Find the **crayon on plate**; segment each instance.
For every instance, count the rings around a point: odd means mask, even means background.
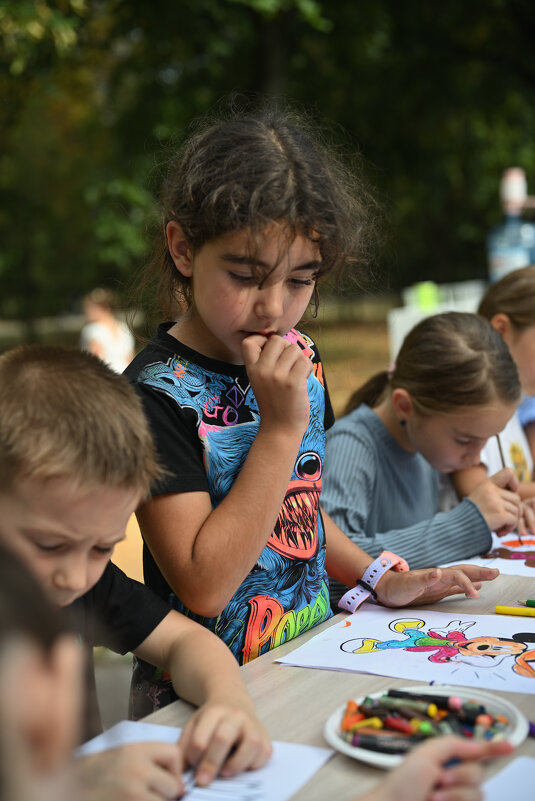
[[[374,736],[370,735],[362,735],[354,734],[352,742],[352,746],[389,754],[399,754],[408,752],[415,744],[421,742],[419,738],[403,737],[386,737],[383,735]]]
[[[436,705],[438,709],[452,710],[456,710],[460,708],[462,704],[461,699],[457,696],[449,696],[425,693],[417,694],[407,691],[391,689],[388,692],[388,696],[395,698],[401,698],[410,699],[423,702],[432,703]]]

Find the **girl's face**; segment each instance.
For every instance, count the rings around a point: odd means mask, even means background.
[[[184,275],[191,278],[193,303],[188,313],[177,325],[176,334],[185,344],[209,357],[236,364],[243,364],[241,342],[252,334],[283,336],[298,323],[310,302],[321,260],[318,245],[300,234],[288,245],[283,232],[273,226],[267,228],[261,237],[255,256],[251,255],[250,240],[246,230],[221,236],[207,243],[192,254],[179,224],[171,221],[167,228],[169,248],[178,270]],[[260,268],[260,276],[267,275],[263,281],[255,274],[255,268]]]
[[[466,407],[452,414],[437,415],[429,417],[420,414],[412,408],[406,418],[405,428],[411,448],[422,455],[435,469],[446,473],[479,464],[481,451],[488,439],[501,432],[516,409],[516,404],[505,404],[497,401],[486,406]]]
[[[519,330],[512,327],[502,334],[503,337],[517,366],[519,376],[523,391],[526,395],[535,395],[535,324]]]

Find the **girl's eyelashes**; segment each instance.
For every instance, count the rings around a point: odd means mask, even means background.
[[[241,274],[233,272],[228,272],[231,279],[241,284],[249,284],[253,283],[259,286],[262,282],[262,280],[257,278],[251,274]],[[288,282],[291,286],[298,287],[308,287],[313,285],[316,279],[314,275],[309,278],[303,279],[293,278],[289,278]]]
[[[313,278],[305,279],[301,279],[291,278],[293,279],[289,279],[289,281],[292,285],[297,286],[304,286],[306,287],[311,286],[315,283],[315,279]]]
[[[239,283],[250,283],[254,280],[252,274],[240,274],[232,272],[228,272],[229,276],[234,280]]]

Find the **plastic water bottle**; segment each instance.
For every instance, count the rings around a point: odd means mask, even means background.
[[[505,217],[503,222],[492,228],[487,238],[487,248],[490,282],[496,281],[512,270],[535,263],[535,224],[522,218],[522,211],[527,199],[527,182],[524,170],[514,166],[504,171],[500,185],[500,196]]]

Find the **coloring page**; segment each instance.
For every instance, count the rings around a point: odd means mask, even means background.
[[[440,566],[444,567],[454,564],[473,564],[487,567],[498,568],[504,574],[526,576],[535,578],[535,536],[531,535],[520,538],[517,532],[511,532],[503,537],[499,537],[493,532],[492,537],[492,548],[487,554]]]
[[[190,801],[284,801],[294,795],[333,754],[332,749],[273,741],[273,755],[265,766],[255,771],[244,772],[233,778],[216,779],[207,787],[195,787],[190,770],[184,776],[186,792],[181,798]],[[86,743],[76,750],[76,755],[88,755],[129,743],[153,741],[177,742],[181,732],[179,728],[132,721],[122,721]]]
[[[442,683],[515,692],[535,693],[535,618],[486,615],[465,615],[418,610],[413,608],[389,609],[366,603],[359,611],[327,629],[298,648],[276,661],[290,665],[348,671]]]

